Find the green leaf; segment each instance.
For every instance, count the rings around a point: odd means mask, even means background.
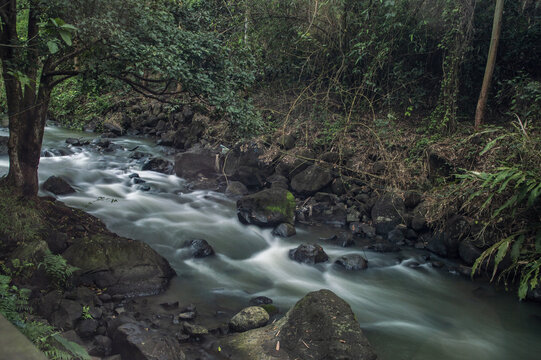
[[[54,41],[48,41],[47,44],[50,53],[53,54],[57,53],[59,49],[58,46],[58,44]]]
[[[72,35],[70,31],[62,29],[59,29],[59,33],[62,38],[67,45],[70,46],[72,45]]]
[[[523,281],[521,278],[521,282],[518,291],[518,296],[520,300],[526,299],[525,298],[526,296],[529,288],[528,281]]]
[[[515,242],[514,243],[511,250],[511,257],[514,263],[515,262],[519,259],[520,253],[525,237],[524,235],[521,235],[517,241]]]

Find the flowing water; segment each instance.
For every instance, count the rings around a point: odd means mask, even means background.
[[[124,148],[110,153],[104,153],[88,148],[71,148],[72,155],[42,158],[39,170],[40,182],[52,175],[63,176],[77,189],[76,194],[60,198],[68,205],[80,208],[102,219],[112,231],[124,236],[143,240],[168,259],[178,275],[173,281],[167,295],[184,303],[195,303],[201,312],[223,310],[230,313],[245,307],[249,298],[262,295],[270,297],[281,310],[286,310],[308,292],[324,288],[331,289],[351,305],[362,327],[381,359],[538,359],[541,355],[541,305],[517,302],[514,295],[495,290],[485,283],[475,283],[451,273],[434,269],[423,261],[423,252],[410,249],[392,255],[323,245],[331,260],[347,253],[361,253],[369,260],[369,268],[364,271],[347,273],[328,264],[315,266],[302,265],[288,259],[287,251],[302,242],[313,242],[336,233],[336,228],[299,228],[296,236],[289,239],[275,238],[269,230],[240,224],[236,217],[235,202],[221,194],[208,191],[191,191],[186,180],[149,171],[140,171],[141,163],[130,158],[130,149],[139,146],[138,151],[164,156],[163,149],[144,139],[122,138],[112,140]],[[185,240],[204,237],[214,248],[218,256],[193,260],[182,246]],[[94,135],[67,131],[59,128],[47,127],[43,149],[66,148],[64,141],[66,137],[83,137],[90,139]],[[147,192],[131,182],[129,175],[136,171],[150,188]],[[8,170],[8,156],[0,156],[0,176]],[[0,130],[0,135],[7,135],[6,131]]]

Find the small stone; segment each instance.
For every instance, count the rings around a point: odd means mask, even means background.
[[[261,307],[257,306],[252,306],[246,308],[242,310],[234,316],[229,323],[231,330],[238,332],[242,332],[261,327],[267,324],[270,318],[270,317],[267,311]]]
[[[196,313],[194,312],[183,312],[178,315],[178,319],[186,321],[187,320],[191,320],[195,319],[196,315]]]
[[[214,254],[214,249],[210,246],[206,240],[202,239],[191,239],[193,240],[186,241],[184,245],[184,247],[189,247],[194,258],[201,258],[210,256]]]
[[[114,312],[118,315],[120,315],[125,312],[125,308],[121,306],[116,308],[115,307]]]
[[[287,238],[285,237],[290,237],[296,234],[296,230],[294,226],[294,225],[287,223],[283,223],[279,225],[271,232],[275,236],[282,237]]]
[[[272,304],[273,302],[273,300],[265,296],[259,296],[257,297],[252,298],[249,300],[249,304],[253,306],[258,306],[268,304]]]
[[[184,321],[183,325],[184,331],[191,336],[198,336],[207,335],[208,333],[208,329],[200,325],[192,324]]]
[[[166,310],[173,310],[178,308],[179,307],[179,303],[180,302],[177,301],[173,302],[161,303],[160,306]]]

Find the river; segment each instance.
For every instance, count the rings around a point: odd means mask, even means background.
[[[406,249],[398,253],[383,254],[322,244],[331,259],[329,264],[313,266],[299,264],[288,259],[287,251],[302,242],[313,242],[336,233],[337,229],[323,227],[299,228],[296,236],[286,239],[274,237],[269,230],[240,224],[236,216],[235,201],[221,194],[209,191],[192,191],[184,179],[148,171],[140,171],[141,163],[130,158],[131,149],[164,156],[164,149],[147,140],[138,138],[120,138],[112,140],[124,148],[105,154],[88,148],[72,148],[73,155],[42,157],[39,170],[40,182],[52,175],[63,176],[77,190],[76,194],[60,197],[64,203],[84,210],[102,219],[112,231],[124,236],[145,241],[168,260],[177,273],[166,296],[187,303],[194,303],[202,313],[213,313],[219,310],[229,313],[242,309],[251,297],[263,295],[271,298],[283,312],[308,292],[324,288],[332,290],[351,305],[364,331],[382,360],[413,359],[538,359],[541,355],[541,305],[517,301],[515,295],[498,290],[483,282],[473,282],[458,275],[433,268],[422,259],[428,252]],[[55,127],[46,128],[43,150],[65,148],[66,137],[92,139],[96,135],[71,131]],[[369,268],[364,271],[348,273],[332,266],[332,260],[347,253],[360,253],[368,259]],[[218,254],[213,258],[193,259],[181,248],[184,241],[195,238],[207,239]],[[133,185],[129,177],[136,171],[151,189],[145,192],[141,185]],[[0,176],[7,173],[9,162],[7,156],[0,156]],[[6,129],[0,129],[0,135],[7,135]]]

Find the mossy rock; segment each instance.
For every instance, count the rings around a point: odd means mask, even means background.
[[[288,190],[277,188],[271,188],[244,197],[237,201],[237,207],[239,220],[246,224],[252,224],[264,227],[273,227],[283,223],[293,224],[295,219],[295,211],[296,205],[294,196]]]
[[[279,321],[261,328],[231,335],[221,340],[222,353],[230,358],[262,360],[324,359],[361,360],[373,360],[377,357],[368,341],[364,335],[349,305],[335,294],[327,289],[310,293],[303,298]]]
[[[167,285],[170,278],[175,274],[168,262],[145,243],[116,236],[103,234],[77,241],[62,254],[70,264],[80,269],[80,278],[82,282],[93,284],[101,288],[107,288],[109,294],[122,294],[130,296],[148,294],[155,294],[161,292]]]

